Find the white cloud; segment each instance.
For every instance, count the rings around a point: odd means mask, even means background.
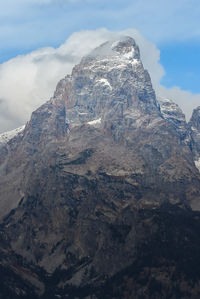
[[[93,29],[98,27],[105,26],[111,29],[118,30],[130,27],[138,28],[145,36],[157,43],[182,40],[200,37],[199,15],[200,15],[200,0],[150,0],[108,0],[30,0],[0,0],[0,36],[1,50],[4,55],[10,50],[20,53],[27,49],[34,49],[42,45],[57,45],[63,38],[64,34],[69,34],[82,28]]]
[[[118,32],[112,32],[105,29],[90,31],[83,31],[72,34],[60,47],[56,49],[51,47],[43,48],[25,55],[19,56],[0,65],[0,132],[7,130],[12,129],[23,124],[29,119],[31,112],[52,96],[56,86],[57,82],[67,74],[71,72],[73,66],[80,61],[80,58],[88,53],[95,47],[107,40],[116,38],[121,35],[129,35],[134,37],[140,48],[142,60],[145,67],[149,70],[154,87],[158,90],[160,94],[164,95],[178,101],[180,105],[186,112],[196,106],[200,99],[200,95],[193,95],[181,90],[178,88],[167,89],[160,86],[159,82],[164,74],[164,70],[159,61],[160,52],[153,43],[147,40],[135,29],[129,29]]]

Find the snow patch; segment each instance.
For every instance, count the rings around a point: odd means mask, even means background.
[[[134,69],[141,66],[142,67],[140,59],[132,58],[134,57],[128,58],[123,55],[117,55],[116,53],[116,55],[109,57],[105,57],[100,59],[96,58],[94,62],[93,60],[93,63],[89,65],[90,71],[94,72],[95,73],[99,71],[100,73],[103,70],[104,73],[108,73],[112,71],[113,70],[117,70],[121,71],[121,70],[125,69],[131,65]],[[110,84],[107,79],[103,78],[102,79],[103,81],[110,87],[111,87]],[[88,69],[88,65],[87,64],[83,67],[86,69]],[[98,79],[97,82],[99,81],[100,82]],[[105,81],[106,79],[107,81],[107,82]]]
[[[6,143],[14,137],[23,131],[25,127],[25,125],[22,126],[10,131],[2,133],[1,135],[0,133],[0,144],[4,144]]]
[[[196,128],[193,126],[191,126],[191,130],[197,135],[200,135],[200,133],[197,128]]]
[[[79,115],[87,115],[89,113],[87,112],[78,112]]]
[[[129,59],[133,58],[134,54],[134,48],[132,48],[131,51],[124,53],[123,56],[124,58]]]
[[[139,64],[140,60],[136,59],[132,59],[131,61],[132,65],[136,65]]]
[[[101,118],[97,119],[96,119],[88,122],[89,125],[93,126],[101,124]]]
[[[198,160],[194,161],[196,167],[200,172],[200,157]]]
[[[103,78],[102,78],[98,80],[97,79],[97,83],[98,83],[108,86],[112,91],[112,87],[107,79]]]

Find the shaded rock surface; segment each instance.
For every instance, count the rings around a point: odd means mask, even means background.
[[[126,37],[118,41],[105,43],[83,58],[80,64],[74,67],[73,72],[58,83],[54,96],[34,113],[23,131],[0,147],[0,206],[1,228],[0,274],[2,278],[1,298],[178,298],[199,298],[200,271],[198,266],[200,243],[199,235],[200,219],[199,209],[200,193],[200,174],[194,162],[199,153],[197,137],[200,133],[196,113],[192,118],[190,124],[186,124],[184,116],[178,106],[166,99],[157,101],[148,72],[144,69],[140,58],[139,49],[132,38]],[[198,134],[194,135],[193,126]]]
[[[190,131],[191,133],[192,149],[195,159],[195,161],[198,161],[200,156],[200,107],[196,107],[198,108],[194,109],[192,116],[189,123]]]

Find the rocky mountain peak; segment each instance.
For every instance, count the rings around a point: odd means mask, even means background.
[[[126,36],[124,36],[117,40],[109,41],[106,42],[96,48],[88,55],[84,58],[83,57],[83,61],[88,58],[91,59],[99,59],[103,58],[108,57],[111,59],[115,57],[115,58],[128,59],[140,59],[140,54],[139,49],[134,39],[130,37]]]
[[[54,97],[32,113],[31,119],[23,130],[0,148],[0,298],[96,298],[120,298],[124,299],[139,298],[171,298],[177,294],[178,298],[199,297],[200,273],[199,240],[200,218],[200,171],[200,153],[199,108],[194,112],[191,122],[191,130],[178,106],[168,99],[157,101],[148,72],[143,67],[137,46],[131,37],[123,37],[116,41],[109,41],[94,50],[73,68],[72,74],[59,81]],[[7,134],[0,139],[9,138]]]
[[[159,97],[157,97],[157,99],[159,103],[161,111],[161,112],[166,119],[175,120],[177,120],[181,122],[186,122],[185,116],[180,107],[170,99]]]
[[[197,108],[193,110],[193,113],[191,118],[190,121],[191,126],[199,131],[200,131],[200,106],[197,107]]]
[[[81,60],[80,64],[76,65],[73,70],[71,76],[68,76],[58,84],[57,90],[54,97],[64,99],[66,111],[66,122],[72,126],[76,126],[85,123],[101,119],[102,126],[107,126],[106,121],[114,120],[119,121],[130,119],[135,119],[145,115],[156,115],[160,113],[157,104],[154,90],[153,90],[150,77],[148,73],[144,68],[140,58],[139,49],[134,40],[130,37],[123,37],[118,40],[106,42],[95,49],[88,55]]]
[[[179,134],[181,138],[184,142],[188,144],[190,141],[189,135],[187,129],[187,125],[185,116],[183,112],[179,106],[170,99],[159,97],[157,97],[157,100],[159,104],[161,113],[165,120],[166,120],[174,126]]]
[[[130,37],[122,37],[119,39],[105,42],[90,52],[87,56],[83,57],[80,64],[82,68],[86,68],[93,65],[96,66],[97,63],[103,65],[106,71],[110,71],[113,68],[119,68],[121,69],[139,64],[140,64],[140,54],[139,49],[134,39]]]
[[[193,113],[189,123],[189,126],[191,138],[191,145],[194,157],[196,167],[200,170],[200,106],[193,110]]]
[[[22,126],[17,128],[13,130],[6,132],[0,134],[0,147],[5,144],[10,140],[16,136],[17,135],[22,133],[25,127],[24,125]]]
[[[117,41],[113,44],[112,45],[112,49],[118,53],[122,55],[126,54],[131,52],[133,55],[132,59],[133,58],[138,58],[139,60],[140,56],[139,49],[137,45],[136,44],[134,39],[130,37],[123,37],[118,41]]]

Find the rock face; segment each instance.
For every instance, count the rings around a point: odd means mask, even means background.
[[[188,126],[180,109],[177,105],[166,99],[157,101],[148,72],[143,68],[138,48],[133,39],[129,37],[125,37],[120,40],[103,44],[82,60],[80,64],[74,67],[73,72],[58,83],[54,96],[46,103],[33,113],[31,119],[22,132],[0,147],[0,204],[1,232],[0,269],[2,298],[174,298],[199,298],[200,271],[198,267],[200,243],[199,235],[200,219],[199,209],[200,195],[200,174],[195,164],[198,150],[197,139],[193,127],[200,133],[196,113]]]
[[[177,104],[175,104],[172,100],[164,98],[159,98],[157,99],[160,106],[160,108],[162,115],[167,121],[171,123],[180,136],[180,137],[183,142],[184,140],[186,144],[189,145],[190,141],[190,133],[188,130],[186,122],[185,116],[182,111]]]
[[[16,129],[0,134],[0,147],[1,147],[6,144],[6,143],[17,135],[22,133],[25,127],[26,126],[23,126],[19,127]]]
[[[194,109],[191,119],[189,123],[190,130],[191,134],[192,144],[192,149],[195,159],[195,161],[198,161],[200,157],[200,107],[196,107],[198,108]]]

